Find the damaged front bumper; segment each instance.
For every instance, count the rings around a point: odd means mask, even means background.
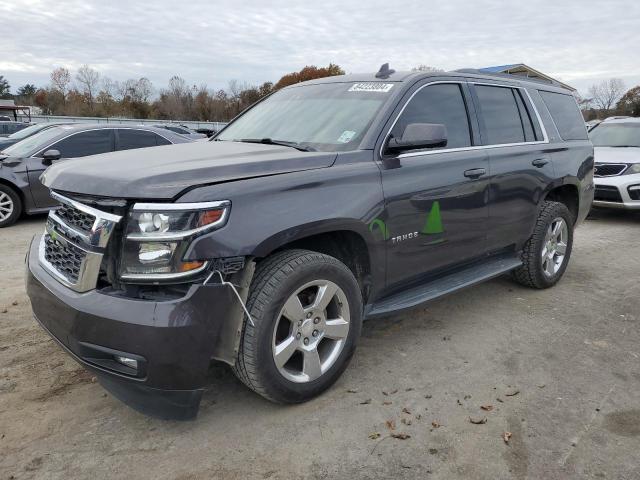
[[[233,364],[236,359],[244,315],[242,305],[231,287],[220,283],[213,283],[191,285],[186,295],[176,300],[164,301],[141,300],[92,290],[84,293],[78,293],[64,286],[42,267],[38,260],[38,246],[40,239],[37,235],[32,242],[27,257],[26,285],[35,318],[52,337],[77,361],[96,375],[101,384],[115,396],[133,408],[149,415],[167,419],[190,419],[196,416],[206,381],[206,376],[211,358]],[[240,297],[245,298],[253,270],[250,263],[243,271],[234,274],[233,282],[239,285]],[[121,361],[123,357],[135,361],[127,365]]]

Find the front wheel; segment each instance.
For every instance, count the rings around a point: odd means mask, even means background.
[[[258,264],[246,304],[255,325],[246,320],[234,373],[250,388],[270,400],[281,403],[296,403],[305,401],[325,391],[337,380],[347,366],[354,351],[361,330],[362,314],[362,301],[358,283],[349,268],[335,258],[320,253],[302,250],[290,250],[278,253]]]
[[[0,184],[0,228],[9,226],[14,224],[20,216],[22,212],[22,202],[19,194],[12,188],[6,185]]]
[[[523,285],[538,289],[549,288],[558,282],[566,270],[572,250],[573,240],[573,218],[566,205],[558,202],[545,201],[542,206],[532,235],[525,245],[522,255],[523,265],[513,272],[514,279]]]

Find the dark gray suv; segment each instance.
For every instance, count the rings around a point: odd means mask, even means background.
[[[574,227],[586,217],[593,199],[593,149],[573,95],[559,86],[513,77],[464,72],[442,73],[395,73],[386,67],[374,75],[340,76],[306,82],[280,90],[245,111],[210,141],[102,155],[50,167],[43,180],[63,206],[50,213],[44,234],[33,239],[28,256],[27,289],[36,319],[77,361],[96,374],[102,385],[128,404],[152,415],[186,419],[196,415],[211,359],[226,362],[249,388],[275,402],[302,402],[326,390],[342,374],[354,352],[364,319],[400,311],[504,273],[532,288],[549,288],[561,279],[571,256]]]

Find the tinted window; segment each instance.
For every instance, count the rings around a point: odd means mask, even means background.
[[[156,135],[156,139],[157,145],[169,145],[173,142],[171,142],[165,138],[159,135]]]
[[[421,123],[444,124],[447,130],[448,139],[446,148],[455,148],[471,146],[471,139],[468,116],[460,85],[456,84],[438,84],[424,87],[409,102],[390,133],[396,138],[401,138],[406,126],[412,123]]]
[[[112,133],[112,129],[101,129],[78,133],[73,135],[54,144],[46,149],[58,149],[63,158],[72,158],[109,152],[113,151]]]
[[[502,87],[483,86],[477,85],[476,90],[480,105],[481,112],[485,127],[487,137],[485,140],[485,144],[507,144],[524,142],[525,138],[523,126],[515,95],[514,89],[510,88]]]
[[[561,137],[565,140],[582,140],[588,138],[584,121],[576,102],[574,96],[544,91],[539,92],[551,115]]]
[[[118,129],[118,150],[123,150],[141,148],[156,146],[158,137],[155,133],[149,131],[130,129]]]
[[[518,90],[514,90],[514,94],[517,104],[520,115],[521,121],[523,125],[525,137],[525,141],[535,141],[536,137],[533,126],[533,122],[530,114],[526,107],[522,96],[522,92]]]

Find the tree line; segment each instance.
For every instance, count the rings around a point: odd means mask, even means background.
[[[623,80],[616,78],[612,78],[593,85],[589,88],[586,96],[576,95],[577,99],[586,121],[605,118],[616,115],[625,116],[640,116],[640,85],[627,90]]]
[[[343,68],[331,63],[327,67],[307,66],[296,72],[288,73],[275,82],[266,82],[258,86],[236,80],[230,81],[226,89],[211,90],[205,85],[189,85],[185,79],[176,75],[171,77],[166,88],[157,89],[147,77],[134,78],[123,81],[115,81],[101,74],[89,65],[82,65],[74,75],[65,67],[55,68],[50,75],[50,85],[39,87],[29,83],[19,87],[13,95],[7,79],[0,75],[0,98],[13,98],[17,104],[39,107],[45,115],[112,117],[170,120],[213,121],[226,122],[263,97],[286,86],[312,79],[344,74]]]

